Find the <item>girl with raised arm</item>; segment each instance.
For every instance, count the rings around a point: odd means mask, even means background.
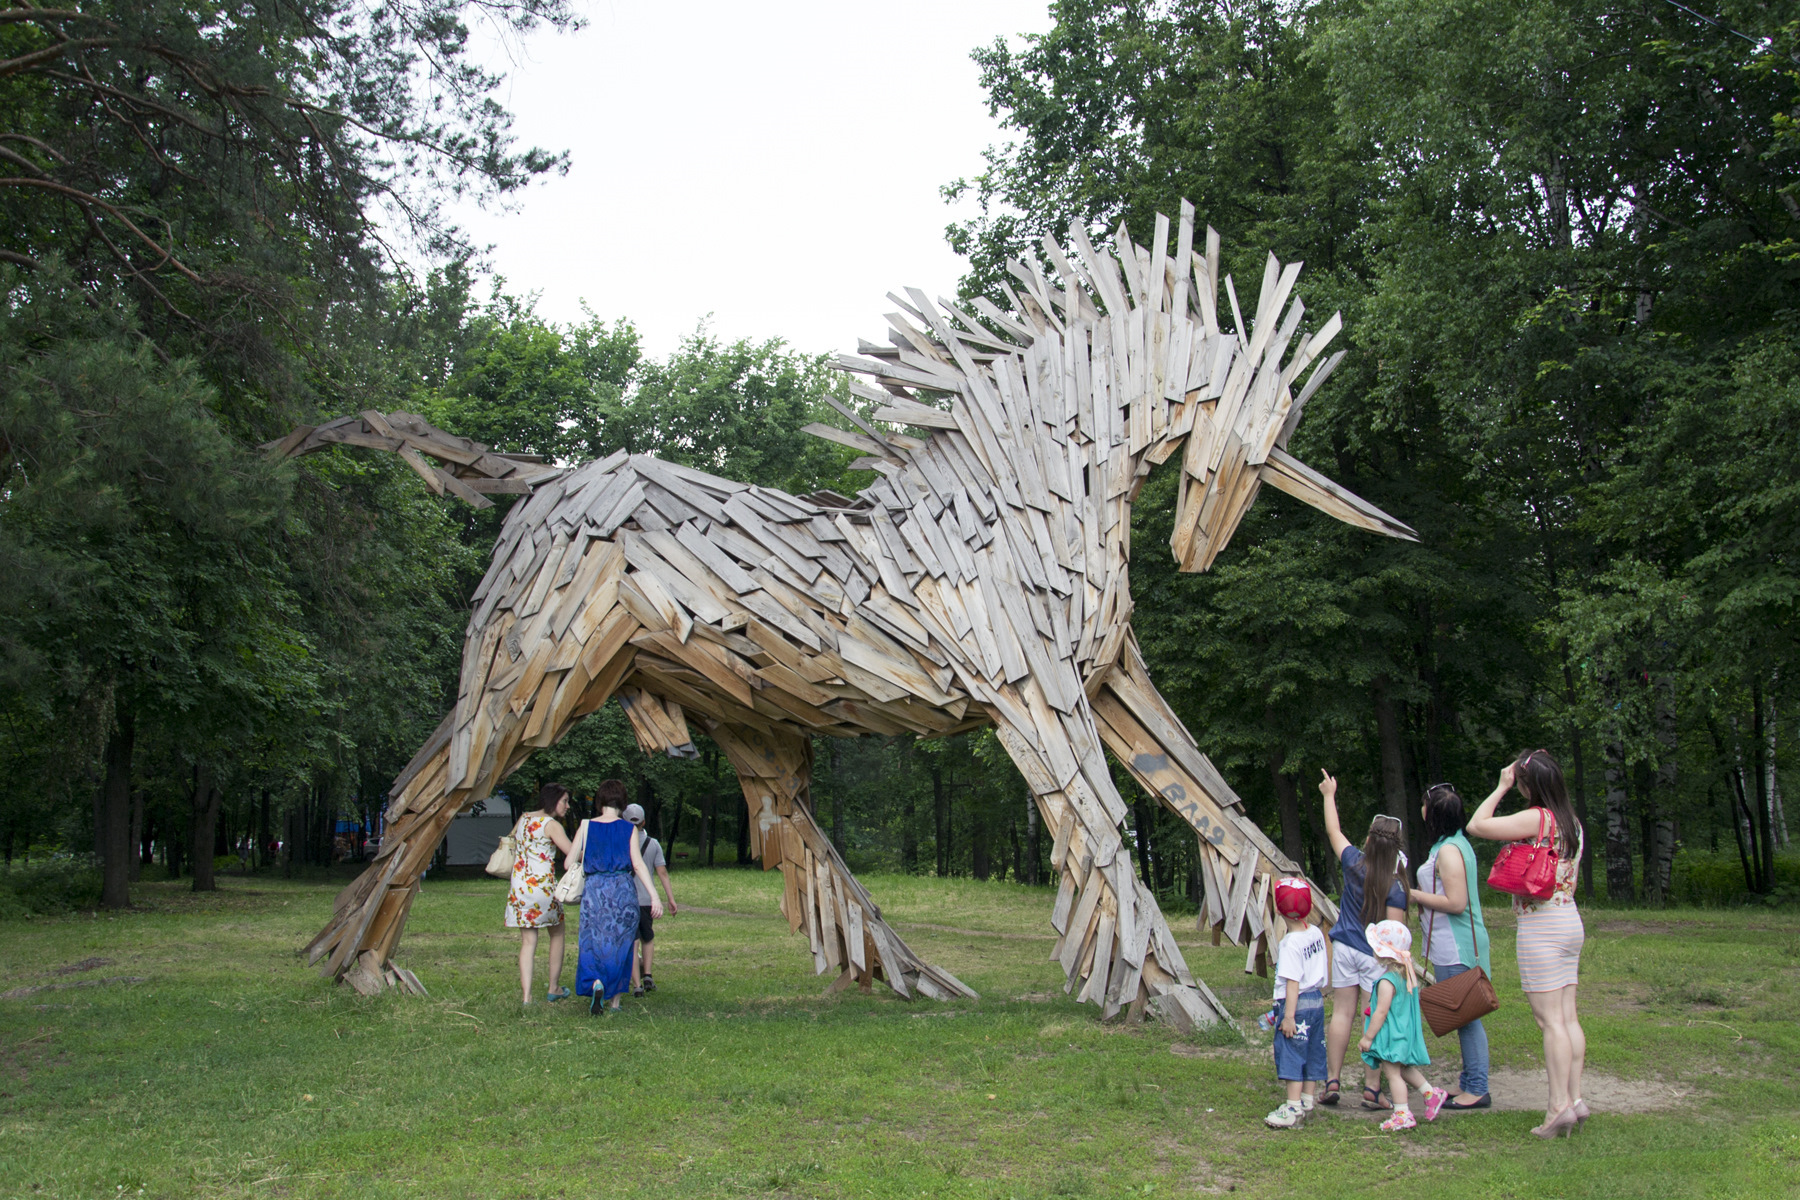
[[[1573,894],[1585,845],[1584,832],[1569,803],[1560,765],[1543,749],[1524,754],[1501,771],[1497,786],[1470,818],[1465,829],[1470,835],[1503,842],[1549,838],[1559,852],[1553,893],[1541,901],[1514,895],[1513,906],[1518,918],[1516,947],[1521,984],[1542,1034],[1548,1078],[1548,1104],[1545,1122],[1531,1132],[1548,1139],[1579,1125],[1589,1114],[1581,1093],[1586,1038],[1577,1016],[1578,964],[1586,933]],[[1495,815],[1500,800],[1516,785],[1527,802],[1526,809],[1504,816]]]
[[[1407,892],[1400,872],[1401,822],[1386,814],[1375,815],[1361,849],[1349,843],[1342,831],[1335,800],[1337,780],[1322,771],[1323,818],[1331,846],[1343,869],[1338,919],[1331,930],[1333,1009],[1327,1036],[1328,1078],[1319,1103],[1335,1106],[1339,1101],[1341,1072],[1355,1016],[1364,1007],[1360,994],[1371,993],[1386,970],[1373,956],[1365,929],[1383,920],[1406,921]],[[1368,1109],[1391,1109],[1379,1086],[1371,1086],[1365,1074],[1361,1104]]]

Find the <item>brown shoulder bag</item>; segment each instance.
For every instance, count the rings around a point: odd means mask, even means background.
[[[1486,972],[1477,964],[1469,964],[1469,969],[1425,987],[1419,994],[1420,1009],[1435,1036],[1443,1037],[1497,1010],[1499,1006],[1496,992]],[[1471,928],[1472,947],[1476,936],[1472,905],[1465,905]],[[1426,937],[1429,951],[1431,926],[1428,921]],[[1434,922],[1436,910],[1427,910]]]

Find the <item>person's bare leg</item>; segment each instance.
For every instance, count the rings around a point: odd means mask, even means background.
[[[523,1003],[529,1004],[531,999],[534,959],[538,937],[538,930],[534,928],[523,928],[521,932],[521,947],[518,961]]]
[[[1351,1038],[1352,1024],[1358,1008],[1359,989],[1354,987],[1333,989],[1333,1008],[1327,1032],[1328,1070],[1328,1079],[1341,1080],[1344,1061]]]
[[[653,975],[654,947],[654,941],[642,942],[643,975],[647,977]]]
[[[565,955],[566,921],[550,927],[548,941],[549,959],[547,969],[548,991],[555,994],[559,989],[559,981]]]
[[[1382,1062],[1381,1076],[1385,1079],[1394,1108],[1397,1110],[1409,1104],[1409,1094],[1403,1066],[1395,1063]]]
[[[1545,1118],[1547,1123],[1571,1103],[1569,1091],[1569,1072],[1571,1057],[1570,1039],[1563,1020],[1562,989],[1554,991],[1525,993],[1534,1017],[1543,1033],[1545,1062],[1548,1079],[1548,1105]]]
[[[643,942],[639,941],[633,941],[632,959],[631,990],[635,993],[641,986]]]
[[[1572,984],[1561,990],[1561,1003],[1564,1028],[1568,1038],[1570,1054],[1567,1082],[1568,1101],[1572,1103],[1582,1099],[1582,1078],[1585,1061],[1585,1032],[1580,1023],[1577,1012],[1577,985]]]

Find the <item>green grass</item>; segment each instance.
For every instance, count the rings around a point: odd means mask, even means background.
[[[1799,914],[1783,910],[1594,913],[1583,968],[1591,1071],[1625,1080],[1624,1096],[1694,1090],[1682,1106],[1634,1115],[1599,1114],[1579,1138],[1545,1145],[1526,1135],[1540,1115],[1501,1111],[1448,1118],[1398,1139],[1356,1113],[1317,1118],[1299,1132],[1267,1131],[1260,1119],[1279,1099],[1264,1040],[1100,1024],[1094,1009],[1069,1003],[1047,958],[1050,892],[1002,884],[877,877],[866,882],[906,938],[983,993],[979,1003],[905,1003],[883,993],[822,998],[802,941],[774,916],[779,876],[720,869],[676,874],[679,900],[745,915],[682,914],[659,925],[658,994],[599,1020],[574,1003],[521,1011],[514,996],[516,939],[500,927],[503,881],[427,882],[400,954],[432,990],[430,999],[360,998],[306,970],[293,953],[326,917],[336,884],[228,878],[214,897],[146,884],[139,912],[0,923],[0,989],[131,976],[139,982],[48,990],[0,1000],[0,1195],[42,1197],[975,1196],[1357,1195],[1527,1197],[1774,1197],[1800,1194]],[[1502,1010],[1489,1020],[1496,1067],[1535,1070],[1541,1048],[1513,972],[1510,917],[1500,908],[1493,939]],[[1181,935],[1192,964],[1246,1020],[1267,994],[1265,982],[1242,975],[1243,952],[1204,946],[1189,926]],[[94,957],[110,961],[61,975],[50,972]],[[1431,1047],[1454,1056],[1454,1037]]]

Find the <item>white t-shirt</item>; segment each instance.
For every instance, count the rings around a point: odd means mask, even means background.
[[[1325,936],[1317,927],[1309,924],[1303,931],[1289,933],[1280,940],[1277,951],[1275,999],[1283,999],[1286,994],[1286,981],[1291,979],[1297,982],[1301,991],[1324,988],[1327,981],[1327,948]]]

